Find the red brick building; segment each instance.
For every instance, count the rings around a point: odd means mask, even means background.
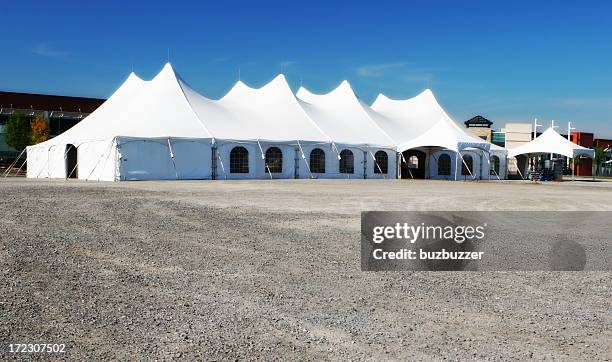
[[[594,148],[594,137],[593,133],[581,132],[572,132],[570,137],[572,142],[584,147],[590,148]],[[587,158],[580,158],[579,164],[573,165],[575,175],[580,176],[592,176],[593,159]]]
[[[612,148],[612,140],[608,139],[595,139],[594,142],[594,147],[604,149],[608,148]]]

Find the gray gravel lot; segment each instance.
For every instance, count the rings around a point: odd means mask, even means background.
[[[462,359],[522,359],[612,360],[612,276],[610,272],[360,272],[360,210],[612,210],[612,183],[527,184],[522,182],[483,182],[323,180],[98,183],[94,182],[2,179],[0,183],[0,342],[4,357],[24,357],[7,354],[9,343],[67,343],[66,359],[167,359],[178,358],[207,360],[262,359],[344,360],[349,359],[397,360]]]

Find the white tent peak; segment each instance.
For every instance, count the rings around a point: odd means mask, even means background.
[[[136,74],[132,70],[128,76],[126,80],[130,80],[134,79],[141,80],[143,79],[141,78]]]
[[[343,80],[340,84],[330,91],[326,93],[315,93],[309,90],[302,86],[298,90],[296,96],[304,101],[311,103],[315,99],[324,99],[337,101],[340,100],[350,100],[352,101],[358,99],[351,85],[347,80]]]
[[[284,75],[283,74],[279,74],[270,81],[262,86],[258,88],[250,86],[239,80],[235,84],[219,101],[226,101],[236,99],[253,94],[268,94],[272,93],[277,95],[282,94],[286,96],[288,92],[293,98],[293,93]]]
[[[395,106],[404,104],[408,104],[418,102],[434,102],[438,104],[437,100],[432,91],[428,88],[423,91],[414,97],[409,98],[405,99],[394,99],[389,97],[382,93],[379,93],[372,105],[373,108],[382,108],[388,106]]]

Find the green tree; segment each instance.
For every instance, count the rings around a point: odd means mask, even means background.
[[[26,147],[32,144],[32,140],[31,136],[32,130],[29,120],[21,113],[17,112],[11,115],[4,129],[5,135],[5,143],[18,151],[22,151]]]
[[[604,150],[605,149],[596,147],[595,150],[594,161],[595,165],[595,175],[597,175],[599,171],[600,165],[601,162],[605,161],[605,155]]]

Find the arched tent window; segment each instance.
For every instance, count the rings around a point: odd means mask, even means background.
[[[380,150],[375,153],[374,158],[375,156],[374,173],[377,174],[381,173],[383,174],[387,174],[388,172],[388,156],[386,152],[381,150]]]
[[[442,154],[438,159],[438,175],[443,176],[450,176],[451,174],[451,159],[449,155],[447,154]]]
[[[418,169],[419,167],[419,160],[417,156],[415,155],[411,155],[413,156],[410,156],[407,163],[409,168]]]
[[[339,168],[339,172],[345,174],[353,174],[354,172],[354,156],[352,151],[346,149],[340,152]]]
[[[266,150],[265,157],[266,165],[270,173],[282,173],[282,151],[277,147],[271,147]]]
[[[498,156],[494,155],[492,157],[491,155],[490,168],[490,174],[495,175],[499,175],[500,169],[500,159]]]
[[[316,148],[311,151],[310,156],[310,171],[313,173],[325,173],[325,155],[324,151],[318,148]]]
[[[230,173],[249,173],[249,153],[247,149],[241,146],[237,146],[232,149],[230,153]]]
[[[462,170],[462,175],[468,175],[473,174],[473,161],[472,156],[468,155],[463,155]]]

